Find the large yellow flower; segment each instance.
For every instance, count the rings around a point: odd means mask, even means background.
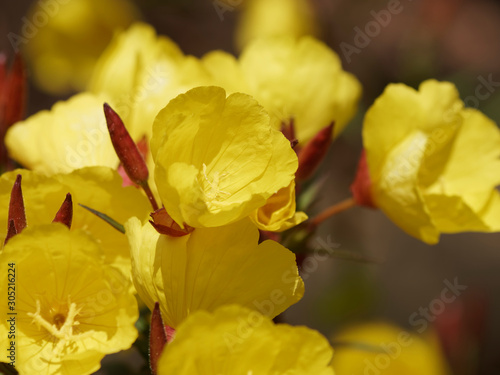
[[[17,174],[22,174],[22,185],[28,226],[50,223],[61,205],[67,193],[72,193],[74,209],[72,228],[82,230],[97,240],[102,248],[107,262],[118,267],[126,274],[130,274],[130,255],[126,236],[114,229],[102,220],[78,205],[80,203],[104,213],[121,223],[133,216],[145,218],[150,207],[146,198],[141,192],[133,187],[123,188],[121,179],[117,172],[105,167],[94,167],[79,170],[67,175],[61,174],[47,177],[25,170],[18,170],[4,174],[0,177],[0,241],[4,239],[6,235],[9,200],[12,187]]]
[[[297,168],[297,158],[288,141],[279,131],[272,129],[269,117],[262,107],[250,96],[238,93],[226,97],[225,91],[217,87],[200,87],[189,91],[173,100],[158,114],[154,124],[151,151],[156,163],[155,179],[159,194],[167,211],[179,225],[187,224],[194,227],[210,227],[224,225],[246,217],[254,210],[264,205],[269,197],[292,182]]]
[[[277,37],[253,41],[247,46],[238,61],[230,54],[218,51],[207,54],[202,60],[204,64],[214,77],[214,83],[223,87],[229,92],[244,92],[253,96],[270,114],[275,128],[279,129],[282,123],[289,123],[292,118],[296,127],[296,134],[300,143],[304,144],[323,128],[335,121],[335,135],[339,134],[354,115],[361,92],[361,85],[353,75],[342,70],[340,58],[323,43],[311,37],[304,37],[297,39],[290,37]]]
[[[276,325],[268,318],[254,311],[235,305],[221,307],[212,313],[204,312],[196,312],[180,326],[173,341],[165,347],[158,366],[158,374],[195,375],[243,374],[261,375],[280,374],[313,375],[333,375],[334,371],[330,366],[333,351],[327,340],[316,331],[303,327],[295,327],[283,324]]]
[[[363,129],[363,138],[372,186],[371,191],[375,203],[399,226],[408,233],[428,243],[438,243],[440,233],[453,233],[467,231],[500,231],[500,193],[494,188],[500,184],[500,131],[494,122],[475,109],[465,109],[453,84],[430,80],[422,83],[418,91],[401,84],[390,84],[367,113]]]
[[[73,0],[69,1],[60,1],[34,2],[23,24],[22,33],[17,38],[13,32],[8,35],[14,46],[24,48],[28,57],[27,61],[32,64],[32,72],[35,83],[44,90],[54,94],[62,94],[81,90],[85,88],[98,58],[118,29],[127,27],[138,18],[139,13],[131,1],[125,0]]]
[[[98,243],[80,231],[70,231],[64,225],[57,223],[28,228],[10,239],[0,254],[0,269],[5,278],[0,286],[1,295],[7,296],[7,275],[11,275],[10,281],[15,287],[15,304],[9,305],[9,310],[2,308],[0,314],[0,345],[2,362],[11,362],[12,358],[6,358],[14,345],[14,364],[20,374],[37,374],[80,375],[92,373],[99,369],[101,360],[105,355],[129,348],[138,336],[134,324],[138,317],[138,310],[135,297],[130,291],[129,279],[116,269],[102,262],[102,256]],[[9,320],[13,318],[15,322],[12,330]],[[8,333],[15,335],[15,339],[9,339]]]
[[[191,234],[181,237],[172,237],[159,234],[148,222],[143,226],[137,218],[131,218],[126,225],[126,232],[131,246],[132,266],[132,274],[135,286],[141,298],[152,310],[156,301],[160,302],[164,323],[175,329],[189,315],[199,310],[214,311],[217,307],[227,304],[236,303],[259,311],[266,316],[274,317],[299,300],[304,293],[304,284],[299,276],[294,254],[274,241],[268,241],[258,244],[259,233],[256,227],[247,219],[226,226],[214,228],[197,228]]]
[[[437,338],[432,331],[422,335],[411,333],[391,324],[383,322],[372,322],[349,327],[336,335],[332,340],[341,344],[335,350],[335,355],[332,363],[337,375],[362,375],[366,374],[401,375],[447,375],[449,372]]]

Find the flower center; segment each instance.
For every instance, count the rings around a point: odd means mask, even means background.
[[[230,193],[225,191],[221,190],[219,186],[223,178],[227,176],[227,173],[221,173],[217,171],[210,173],[211,181],[207,173],[207,167],[203,162],[202,168],[202,172],[203,180],[202,184],[204,193],[206,197],[209,201],[209,205],[212,204],[216,205],[222,201],[230,195]]]
[[[28,313],[29,317],[33,318],[33,322],[39,329],[44,329],[52,336],[55,346],[52,353],[58,357],[62,356],[64,351],[70,347],[76,340],[87,337],[92,332],[78,333],[78,329],[74,329],[80,324],[76,319],[81,309],[76,304],[69,301],[67,311],[59,311],[55,313],[51,313],[42,315],[41,308],[41,302],[37,298],[36,305],[36,309],[35,313]],[[45,318],[49,315],[48,319]]]

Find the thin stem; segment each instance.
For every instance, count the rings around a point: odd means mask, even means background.
[[[325,209],[325,210],[320,213],[310,221],[310,227],[315,227],[322,223],[325,220],[339,213],[347,210],[355,206],[356,206],[356,202],[353,197],[350,197]]]
[[[159,209],[159,207],[153,194],[151,190],[147,181],[145,181],[145,182],[141,184],[142,189],[143,189],[147,196],[152,206],[154,212],[155,211]]]

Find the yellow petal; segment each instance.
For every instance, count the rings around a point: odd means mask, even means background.
[[[214,311],[218,307],[225,304],[236,303],[249,307],[271,317],[276,316],[302,297],[304,289],[303,283],[298,273],[294,254],[276,242],[266,241],[258,245],[258,230],[249,220],[243,220],[227,226],[214,228],[197,228],[190,235],[176,238],[158,234],[148,222],[144,227],[138,219],[132,218],[126,223],[126,232],[130,242],[134,283],[140,296],[151,310],[156,300],[160,302],[164,323],[175,328],[189,315],[198,310]]]
[[[197,312],[190,316],[178,329],[174,341],[166,346],[159,363],[158,370],[159,375],[171,373],[186,375],[248,374],[257,375],[279,374],[316,375],[333,375],[333,370],[329,365],[333,352],[326,339],[317,332],[305,327],[293,327],[286,325],[274,325],[269,318],[249,309],[235,305],[231,305],[218,308],[213,313]]]
[[[306,214],[302,212],[296,212],[295,186],[295,182],[292,182],[289,186],[281,189],[275,194],[269,198],[264,206],[256,210],[250,215],[250,219],[256,224],[259,229],[267,231],[280,232],[291,228],[308,219]]]
[[[5,141],[10,156],[27,168],[49,175],[57,173],[66,173],[76,169],[91,166],[104,166],[116,168],[119,162],[111,142],[108,132],[103,112],[104,98],[87,93],[83,93],[75,96],[65,102],[57,102],[50,111],[43,110],[24,121],[19,122],[9,129]]]

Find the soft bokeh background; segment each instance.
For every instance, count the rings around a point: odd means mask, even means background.
[[[339,249],[350,250],[378,260],[378,264],[364,264],[335,259],[305,263],[306,294],[303,300],[287,312],[285,318],[288,322],[316,328],[328,336],[350,322],[374,317],[385,318],[411,330],[409,317],[421,307],[427,307],[445,288],[444,281],[458,279],[458,283],[469,287],[462,297],[462,305],[448,306],[438,319],[452,322],[452,312],[464,311],[470,332],[482,332],[474,336],[478,338],[477,367],[470,369],[457,363],[457,374],[500,374],[500,318],[500,234],[464,234],[443,236],[439,245],[428,246],[406,235],[379,212],[358,207],[325,221],[318,234],[318,239],[338,244]],[[374,18],[373,13],[387,8],[389,1],[311,0],[317,18],[320,37],[341,56],[345,69],[355,74],[365,89],[358,116],[334,144],[321,170],[327,178],[317,209],[339,201],[349,196],[348,188],[353,178],[361,145],[360,131],[364,112],[389,82],[403,82],[413,86],[428,78],[453,81],[458,87],[462,98],[470,105],[475,106],[500,123],[500,13],[500,2],[487,0],[400,0],[402,11],[392,16],[390,21],[359,53],[348,56],[342,53],[342,42],[354,45],[355,27],[362,29]],[[242,1],[233,0],[234,10],[226,12],[222,21],[215,10],[213,0],[135,0],[144,20],[152,24],[160,34],[165,34],[177,42],[185,53],[200,56],[214,48],[236,53],[234,34]],[[0,50],[12,52],[7,35],[11,31],[19,34],[31,0],[0,0]],[[31,85],[29,92],[28,115],[50,107],[55,101],[64,97],[48,96]],[[476,94],[476,88],[488,79],[499,83],[488,92],[483,87],[481,99]]]

